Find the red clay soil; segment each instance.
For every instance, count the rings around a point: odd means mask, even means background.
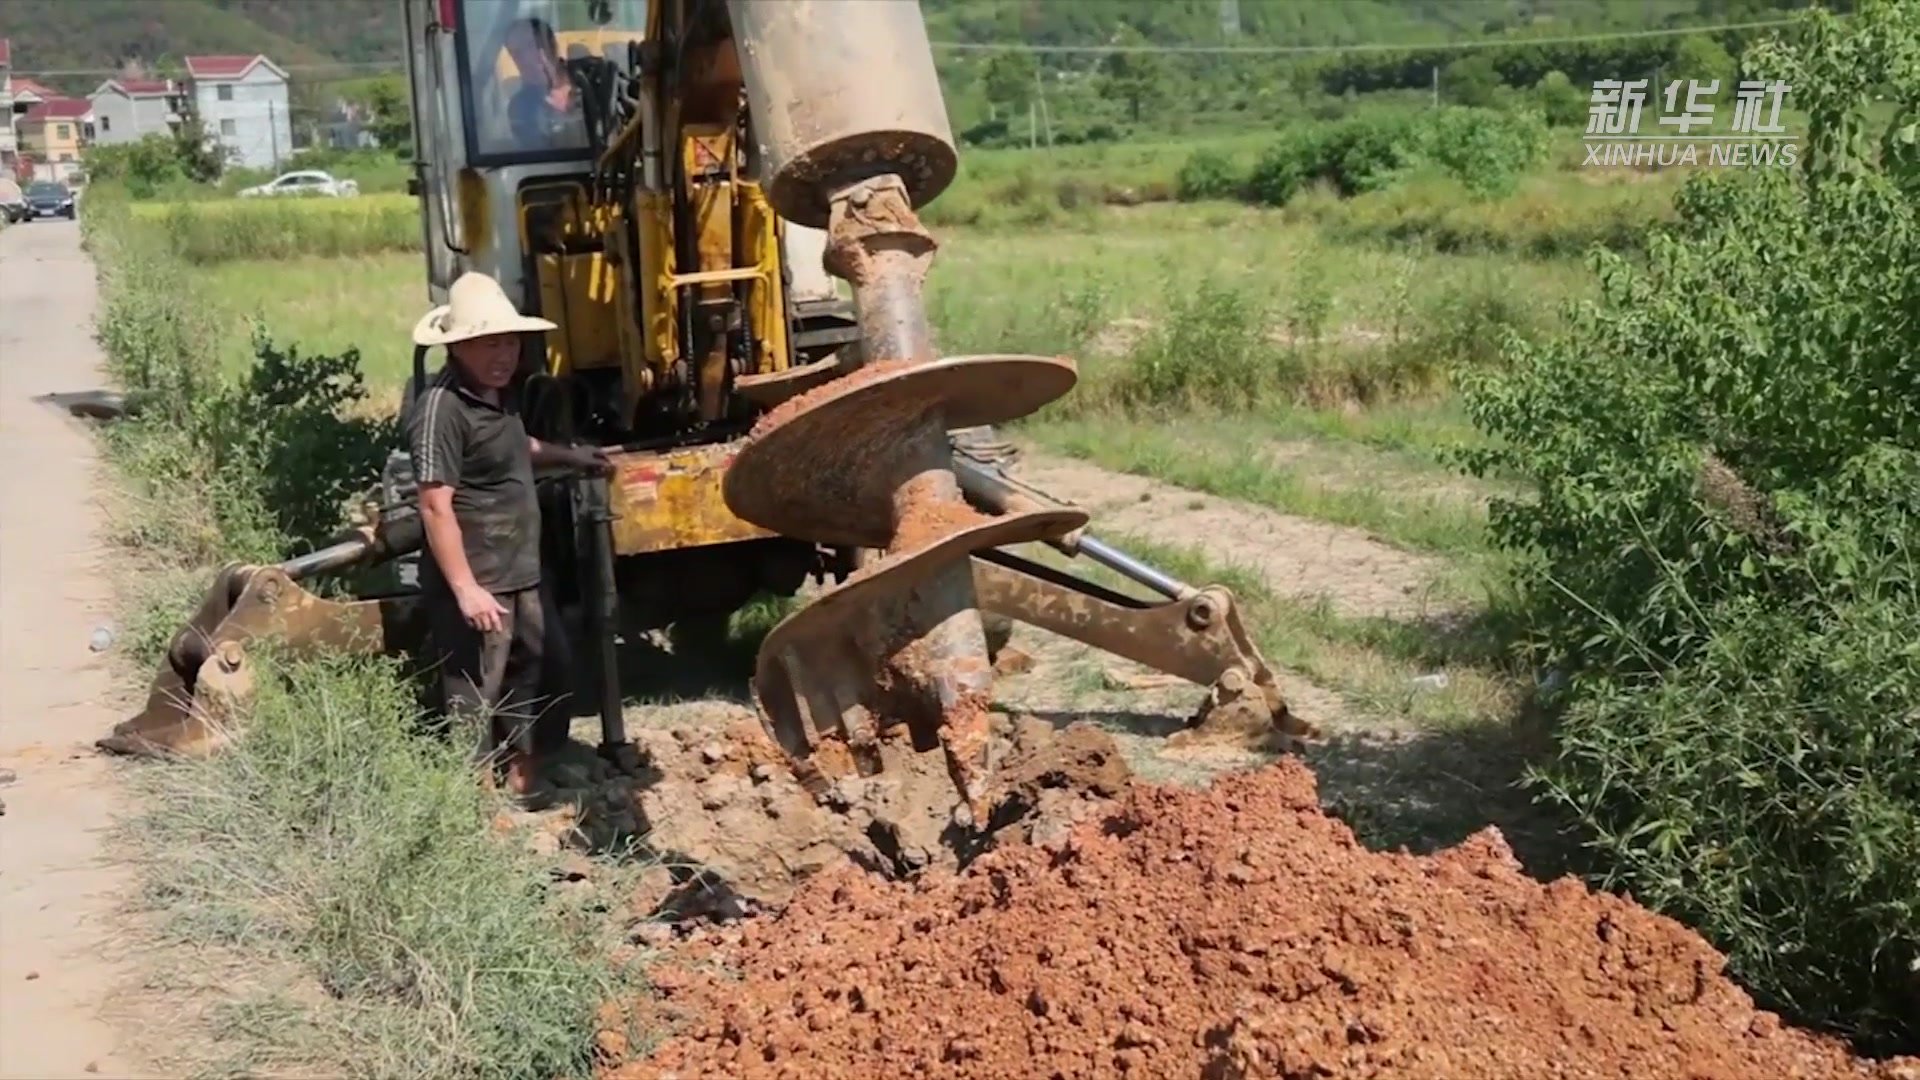
[[[947,478],[942,475],[930,474],[912,479],[897,496],[901,507],[894,537],[887,549],[889,554],[900,554],[919,550],[963,530],[986,522],[989,518],[967,504],[957,490],[943,492],[939,490],[939,481]]]
[[[860,387],[919,365],[916,361],[896,360],[868,362],[852,373],[831,380],[806,392],[784,401],[758,418],[750,431],[750,438],[758,437],[825,401],[850,392]]]
[[[1897,1077],[1913,1066],[1855,1061],[1839,1044],[1784,1027],[1721,974],[1724,958],[1679,924],[1567,878],[1546,886],[1524,875],[1493,829],[1432,857],[1370,852],[1319,809],[1312,774],[1291,758],[1261,771],[1222,778],[1209,790],[1139,787],[1050,846],[1014,845],[987,853],[962,873],[892,884],[851,869],[813,879],[782,914],[694,945],[653,972],[661,997],[639,1004],[648,1024],[679,1019],[678,1032],[646,1060],[617,1063],[626,1012],[609,1008],[603,1080],[715,1077],[1142,1077],[1675,1078]]]

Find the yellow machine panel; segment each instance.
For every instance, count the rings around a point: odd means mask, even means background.
[[[567,371],[621,366],[621,310],[618,271],[601,251],[568,255],[544,254],[537,257],[542,311],[561,328],[545,335],[549,371],[558,375]]]
[[[661,452],[613,453],[616,472],[610,483],[610,509],[615,519],[612,526],[616,553],[623,556],[775,536],[734,516],[725,503],[721,485],[726,469],[739,449],[738,442],[689,447]]]

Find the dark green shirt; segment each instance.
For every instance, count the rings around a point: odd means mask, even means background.
[[[540,514],[535,492],[529,437],[511,399],[503,397],[500,406],[487,401],[461,382],[451,361],[412,405],[407,424],[414,476],[418,484],[441,483],[453,488],[453,509],[462,534],[465,553],[477,583],[491,592],[504,593],[538,586],[540,579],[539,544]],[[423,584],[444,586],[445,580],[430,552],[423,568]]]

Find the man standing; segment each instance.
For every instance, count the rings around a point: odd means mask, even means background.
[[[604,450],[546,445],[526,434],[510,388],[519,367],[523,335],[555,329],[548,320],[520,315],[493,277],[468,272],[451,286],[448,304],[429,312],[414,328],[416,345],[447,347],[448,363],[412,404],[406,421],[428,553],[421,574],[435,661],[448,713],[477,727],[482,757],[503,756],[508,790],[525,802],[539,802],[552,793],[537,775],[532,727],[551,703],[538,700],[548,637],[540,568],[540,515],[533,479],[534,464],[610,471]]]

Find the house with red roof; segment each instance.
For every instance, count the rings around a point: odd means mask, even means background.
[[[55,96],[35,105],[19,119],[17,128],[18,152],[34,161],[34,176],[39,179],[66,181],[81,169],[81,156],[92,135],[92,103],[86,99]]]
[[[104,82],[88,95],[93,107],[96,143],[107,144],[134,142],[150,134],[169,134],[185,112],[187,87],[172,80],[135,77],[117,77]]]
[[[293,153],[287,72],[264,55],[195,55],[186,58],[187,105],[199,116],[208,134],[225,148],[231,164],[272,170]]]

